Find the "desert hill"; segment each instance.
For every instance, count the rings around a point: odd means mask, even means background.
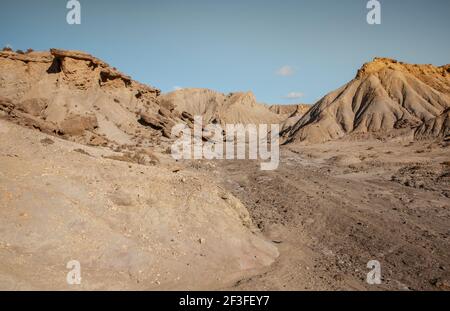
[[[354,79],[339,89],[328,94],[317,103],[291,128],[284,131],[283,135],[290,141],[300,141],[316,143],[343,137],[349,134],[355,134],[376,133],[380,135],[385,135],[393,131],[412,131],[422,125],[427,124],[444,113],[446,109],[450,107],[450,65],[439,67],[429,65],[412,65],[385,58],[377,58],[371,62],[364,65],[358,72]],[[427,133],[427,130],[418,130],[422,133]]]
[[[175,163],[165,151],[170,144],[170,129],[175,123],[184,122],[187,116],[177,112],[168,102],[159,101],[160,90],[135,81],[104,62],[86,53],[53,49],[49,52],[16,53],[8,51],[0,52],[0,226],[2,232],[0,240],[0,289],[17,290],[45,289],[50,290],[73,289],[66,283],[66,264],[71,260],[78,260],[82,265],[83,282],[79,289],[90,290],[135,289],[208,289],[228,286],[271,264],[279,254],[276,247],[265,239],[253,224],[246,208],[237,198],[218,185],[214,179],[188,163]]]
[[[178,113],[187,113],[193,116],[203,116],[205,123],[234,124],[273,124],[283,122],[284,116],[270,110],[268,106],[258,103],[252,92],[243,92],[231,93],[227,95],[212,90],[193,88],[191,89],[182,89],[166,94],[161,95],[161,102],[173,106]]]

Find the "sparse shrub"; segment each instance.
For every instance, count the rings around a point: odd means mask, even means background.
[[[31,48],[28,48],[26,52],[27,54],[30,53],[34,52],[35,51]]]
[[[18,54],[26,54],[21,50],[20,49],[15,52]]]
[[[3,48],[3,51],[12,52],[13,50],[9,47],[7,46]]]

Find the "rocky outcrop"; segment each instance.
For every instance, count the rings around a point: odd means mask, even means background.
[[[171,127],[177,122],[182,122],[169,104],[162,104],[159,99],[160,91],[156,88],[139,83],[96,57],[83,52],[52,49],[48,52],[33,52],[22,54],[6,51],[0,52],[0,94],[1,98],[0,109],[5,117],[19,124],[32,127],[79,142],[89,143],[99,141],[113,148],[122,145],[160,146],[163,135],[169,139]],[[140,122],[143,115],[153,117],[154,121],[145,123]]]
[[[41,63],[52,63],[53,59],[52,55],[47,52],[33,52],[25,54],[17,53],[10,51],[0,51],[0,57],[3,58],[13,60],[17,60],[26,63],[32,62]]]
[[[373,62],[365,64],[358,72],[354,80],[335,91],[328,94],[317,103],[292,127],[283,132],[287,142],[298,141],[316,143],[339,138],[353,134],[357,135],[371,133],[382,136],[389,134],[411,132],[421,125],[429,122],[442,114],[450,105],[450,84],[449,65],[438,67],[430,65],[411,65],[384,58],[376,58]]]

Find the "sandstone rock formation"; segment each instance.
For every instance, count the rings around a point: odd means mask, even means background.
[[[288,141],[302,141],[316,143],[343,137],[349,134],[374,133],[382,135],[395,131],[412,131],[423,124],[427,124],[440,115],[450,106],[450,65],[439,67],[429,65],[412,65],[385,58],[377,58],[372,62],[365,64],[358,72],[356,78],[337,90],[328,94],[312,107],[294,126],[283,133]]]
[[[74,141],[91,144],[102,144],[113,148],[124,145],[139,145],[151,147],[160,145],[162,136],[169,137],[171,126],[180,120],[172,113],[173,109],[161,106],[158,100],[159,90],[135,81],[97,58],[82,52],[53,49],[49,52],[34,52],[23,54],[6,51],[0,52],[0,111],[10,119],[20,124],[37,128],[46,133],[52,133]]]

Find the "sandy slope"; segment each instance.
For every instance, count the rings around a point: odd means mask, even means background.
[[[244,206],[233,196],[217,186],[204,174],[187,169],[173,173],[173,166],[147,166],[110,159],[115,153],[107,149],[88,147],[56,138],[0,120],[0,290],[46,289],[70,290],[129,289],[208,289],[221,288],[263,266],[271,264],[278,253],[275,247],[258,235]],[[80,261],[82,268],[82,286],[69,287],[66,282],[66,263],[73,259]]]

